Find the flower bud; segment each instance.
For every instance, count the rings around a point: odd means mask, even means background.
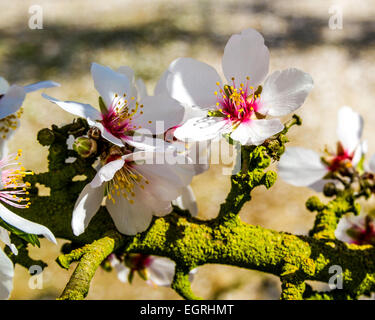
[[[82,158],[86,158],[96,153],[97,149],[97,145],[96,141],[88,137],[78,137],[74,142],[73,146],[73,150],[77,152]]]
[[[323,192],[325,196],[329,197],[333,196],[337,193],[337,189],[335,184],[331,182],[324,184]]]

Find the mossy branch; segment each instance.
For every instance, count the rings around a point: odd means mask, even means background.
[[[264,143],[261,147],[242,147],[242,170],[231,177],[231,189],[225,202],[221,205],[218,218],[208,221],[201,221],[177,209],[167,216],[154,219],[147,231],[133,236],[124,236],[117,232],[107,211],[103,206],[91,221],[84,234],[78,237],[73,236],[70,224],[74,203],[85,184],[91,180],[95,172],[92,166],[95,158],[82,159],[77,155],[77,160],[71,164],[66,164],[64,159],[74,153],[67,150],[66,141],[69,134],[78,136],[86,133],[88,129],[86,121],[78,120],[72,124],[59,128],[55,126],[50,129],[44,129],[37,134],[40,143],[49,147],[49,172],[38,174],[28,179],[32,184],[31,195],[32,205],[30,209],[17,211],[21,216],[49,227],[56,237],[70,240],[75,250],[58,258],[58,263],[67,269],[73,261],[79,262],[60,299],[83,299],[87,294],[91,280],[96,270],[105,258],[114,251],[126,253],[141,253],[167,257],[176,262],[176,272],[172,287],[183,297],[189,299],[197,298],[191,290],[188,280],[188,272],[196,267],[210,263],[229,265],[273,274],[282,280],[282,299],[299,299],[326,296],[318,293],[307,292],[305,280],[312,280],[328,282],[331,276],[328,269],[334,264],[342,267],[343,290],[341,295],[355,297],[373,291],[375,286],[375,250],[371,245],[364,246],[350,245],[334,239],[334,230],[340,217],[346,212],[359,210],[352,198],[345,193],[326,204],[321,203],[319,199],[313,198],[308,201],[307,205],[310,210],[319,212],[310,236],[299,236],[247,224],[241,221],[238,215],[244,203],[250,199],[250,192],[257,186],[271,187],[277,178],[273,171],[266,171],[272,159],[278,159],[284,148],[285,136],[281,135]],[[39,196],[35,183],[41,183],[51,188],[50,196]],[[88,178],[84,181],[72,181],[76,175],[84,175]]]

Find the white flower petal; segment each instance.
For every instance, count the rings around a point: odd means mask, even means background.
[[[191,181],[193,176],[195,175],[194,166],[181,164],[169,164],[166,163],[162,164],[145,164],[136,166],[136,170],[146,178],[150,183],[145,185],[145,191],[153,195],[163,201],[171,201],[176,199],[182,192],[183,188],[187,186]]]
[[[359,113],[353,111],[349,106],[345,106],[339,109],[338,115],[337,134],[339,140],[342,144],[345,150],[350,153],[354,151],[357,146],[359,145],[362,134],[363,128],[363,119]]]
[[[179,58],[172,62],[168,70],[170,73],[167,77],[167,89],[172,97],[179,101],[191,105],[195,105],[204,108],[208,108],[214,106],[216,102],[216,97],[214,92],[218,90],[217,82],[222,82],[216,70],[207,64],[190,58]]]
[[[309,74],[294,68],[290,68],[282,71],[276,71],[266,78],[261,96],[261,109],[259,112],[273,116],[283,116],[294,111],[300,107],[313,87],[313,82],[312,78]]]
[[[94,215],[96,214],[102,202],[104,195],[104,190],[105,186],[104,184],[97,188],[92,188],[90,184],[87,184],[81,192],[75,204],[73,212],[71,224],[74,235],[78,236],[83,233]]]
[[[202,141],[214,139],[221,136],[222,134],[230,131],[231,126],[224,118],[218,117],[196,117],[188,120],[181,126],[176,129],[174,133],[175,137],[179,140],[184,141]]]
[[[11,225],[20,230],[30,234],[42,235],[52,242],[56,244],[56,240],[54,236],[50,230],[44,226],[30,221],[23,218],[15,214],[9,210],[4,206],[0,203],[0,218],[4,220],[7,223]]]
[[[54,103],[66,111],[74,115],[84,118],[89,118],[93,120],[100,120],[101,118],[101,113],[96,109],[90,105],[89,104],[85,104],[72,101],[62,101],[49,96],[43,93],[42,96],[53,103]]]
[[[151,282],[158,286],[166,286],[166,287],[170,286],[173,280],[175,272],[175,262],[167,258],[161,257],[152,256],[152,261],[150,265],[147,269]]]
[[[108,109],[111,104],[114,98],[115,94],[122,96],[123,94],[132,95],[132,89],[131,80],[127,76],[122,73],[116,72],[109,68],[95,63],[93,63],[91,69],[92,76],[94,81],[95,88],[99,93]]]
[[[244,122],[239,125],[231,134],[232,139],[241,143],[241,145],[260,145],[268,138],[283,130],[284,126],[282,124],[279,119],[271,119],[269,120],[263,119],[259,120],[252,120],[248,122]]]
[[[26,93],[28,93],[36,91],[40,89],[43,89],[55,87],[59,87],[60,85],[60,84],[53,81],[43,81],[39,82],[24,86],[24,89]]]
[[[151,96],[147,96],[143,98],[139,103],[143,106],[142,110],[143,114],[138,114],[132,122],[136,125],[141,126],[141,130],[149,130],[153,134],[162,134],[170,128],[180,124],[182,122],[184,114],[184,109],[182,105],[176,100],[167,95],[163,94],[164,95]]]
[[[308,186],[313,184],[317,182],[323,178],[328,172],[328,168],[322,163],[320,155],[315,152],[311,150],[298,147],[289,147],[282,156],[279,163],[278,168],[278,172],[281,178],[288,183],[297,186]]]
[[[106,206],[113,220],[118,231],[124,234],[129,235],[134,235],[138,233],[142,232],[146,230],[150,224],[152,219],[152,209],[148,205],[148,204],[140,195],[137,189],[136,196],[132,199],[134,199],[134,203],[132,204],[126,199],[122,196],[113,195],[114,203],[107,198],[106,202]]]
[[[0,98],[0,119],[2,119],[8,116],[17,112],[22,105],[23,102],[26,94],[23,87],[16,85],[12,85],[8,90],[5,95]]]
[[[198,117],[205,117],[207,114],[207,110],[202,109],[198,107],[185,104],[183,104],[184,110],[184,116],[182,122],[183,123],[184,123],[188,120]]]
[[[9,247],[13,254],[17,255],[18,254],[18,250],[14,244],[12,244],[9,236],[9,232],[5,229],[2,227],[0,227],[0,240],[3,242]]]
[[[2,250],[0,248],[0,300],[3,300],[8,299],[13,288],[14,267],[12,262]]]
[[[117,171],[121,169],[124,165],[125,161],[124,158],[120,158],[120,159],[112,161],[108,163],[101,167],[93,179],[90,184],[92,188],[97,188],[99,187],[105,182],[112,180]]]
[[[187,151],[187,154],[190,159],[192,159],[192,162],[194,165],[195,174],[197,175],[202,173],[208,170],[210,165],[211,147],[211,142],[212,141],[208,140],[206,141],[202,141],[189,144]]]
[[[0,78],[0,95],[1,95],[5,94],[8,90],[9,88],[9,84],[7,80],[5,78],[1,77]]]
[[[133,82],[134,80],[134,71],[131,67],[127,66],[120,66],[116,71],[116,72],[123,74],[128,78],[130,82]]]
[[[167,86],[167,80],[169,76],[169,75],[173,74],[168,70],[166,70],[162,75],[158,81],[155,87],[154,91],[154,95],[163,94],[169,94],[169,92]]]
[[[246,83],[246,77],[250,77],[250,84],[255,87],[261,83],[267,75],[269,67],[269,53],[268,48],[265,46],[263,37],[260,33],[253,29],[248,29],[239,34],[232,35],[225,47],[222,62],[222,66],[224,74],[230,84],[234,76],[236,83]]]
[[[375,154],[373,155],[372,155],[369,163],[369,167],[372,172],[375,172]]]
[[[179,207],[183,210],[189,210],[190,214],[193,216],[197,216],[198,212],[198,209],[195,196],[191,186],[188,186],[182,189],[182,193],[177,199],[172,202],[175,205]]]
[[[125,143],[136,148],[134,151],[144,150],[149,151],[166,151],[170,150],[173,151],[173,145],[163,140],[158,138],[154,138],[151,136],[144,135],[138,134],[134,134],[136,135],[126,137],[124,140]]]
[[[138,93],[139,98],[142,99],[148,96],[147,89],[147,88],[143,80],[141,79],[137,79],[136,82],[136,86]]]

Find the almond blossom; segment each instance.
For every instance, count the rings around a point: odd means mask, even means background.
[[[352,215],[346,216],[341,219],[336,229],[335,234],[336,238],[342,241],[359,245],[363,245],[368,244],[375,245],[375,226],[373,217],[369,215],[361,215],[357,216]]]
[[[134,73],[128,66],[120,67],[116,72],[108,67],[93,63],[91,69],[91,73],[94,81],[94,85],[100,96],[100,111],[90,105],[71,101],[61,101],[43,94],[45,98],[56,104],[68,112],[80,117],[87,119],[89,125],[99,128],[103,138],[116,145],[121,147],[126,143],[132,146],[143,149],[153,147],[148,144],[156,141],[152,139],[141,143],[139,137],[135,138],[134,135],[148,133],[149,135],[156,134],[162,134],[169,128],[179,124],[183,118],[184,110],[180,103],[166,94],[160,94],[153,96],[148,96],[143,94],[143,83],[139,81],[134,81]],[[155,125],[158,121],[162,121],[162,126]],[[139,96],[143,96],[142,97],[138,103]]]
[[[278,168],[280,177],[287,182],[295,186],[307,186],[317,191],[321,191],[324,184],[328,182],[329,174],[356,167],[365,153],[367,148],[366,143],[361,141],[363,126],[363,121],[362,117],[347,106],[345,106],[339,109],[338,116],[337,135],[339,141],[335,152],[326,151],[326,155],[321,155],[312,150],[307,149],[300,147],[289,147],[282,156]]]
[[[33,173],[26,170],[19,164],[18,160],[21,155],[21,150],[16,154],[10,155],[0,160],[0,219],[12,226],[24,232],[31,234],[42,235],[52,242],[56,244],[56,239],[49,229],[41,225],[25,219],[15,214],[1,203],[18,208],[28,208],[30,204],[27,189],[30,186],[28,182],[23,181],[24,176]],[[7,299],[12,291],[13,285],[14,268],[12,262],[0,248],[0,299]],[[11,243],[8,231],[0,226],[0,240],[8,246],[15,255],[19,254],[17,248]]]
[[[175,154],[176,162],[171,164],[166,161],[162,163],[156,163],[155,158],[160,157],[164,159],[165,153],[161,151],[131,151],[113,146],[108,155],[102,159],[103,166],[99,169],[93,180],[85,186],[76,202],[73,214],[72,223],[73,233],[78,236],[83,233],[89,222],[99,208],[106,194],[106,206],[118,230],[122,233],[132,235],[145,231],[150,224],[153,216],[164,216],[172,211],[171,201],[177,198],[185,187],[189,185],[195,173],[192,164],[186,164],[189,160],[183,155]]]
[[[137,273],[142,278],[147,281],[148,284],[155,286],[162,286],[169,287],[173,281],[175,270],[175,263],[171,260],[167,258],[150,255],[140,254],[127,254],[122,262],[115,254],[111,254],[108,259],[112,267],[117,271],[118,279],[124,283],[128,282],[131,283],[135,273]],[[196,268],[189,273],[189,280],[192,281],[195,273],[196,273]]]
[[[167,90],[173,98],[190,107],[191,114],[195,114],[199,111],[204,113],[186,121],[186,123],[176,129],[175,136],[181,140],[188,140],[199,141],[215,139],[228,132],[232,139],[237,141],[244,145],[260,145],[268,138],[283,130],[283,125],[278,118],[266,119],[267,116],[284,116],[294,111],[300,107],[313,87],[313,81],[310,75],[294,68],[274,72],[266,78],[269,67],[269,51],[265,45],[262,35],[253,29],[248,29],[239,34],[232,35],[225,47],[222,62],[222,67],[226,80],[222,81],[216,70],[207,64],[190,58],[180,58],[172,62],[157,88],[163,90]],[[264,85],[260,86],[264,79]]]
[[[58,83],[51,81],[44,81],[24,86],[16,85],[9,85],[8,81],[2,77],[0,77],[0,147],[0,156],[7,153],[7,148],[6,141],[10,139],[14,131],[19,125],[19,118],[23,112],[22,105],[27,94],[43,88],[49,88],[59,86]]]

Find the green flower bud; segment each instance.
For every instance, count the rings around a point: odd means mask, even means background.
[[[86,158],[96,153],[97,149],[97,145],[96,141],[88,137],[78,137],[74,142],[73,146],[73,150],[77,152],[82,158]]]

